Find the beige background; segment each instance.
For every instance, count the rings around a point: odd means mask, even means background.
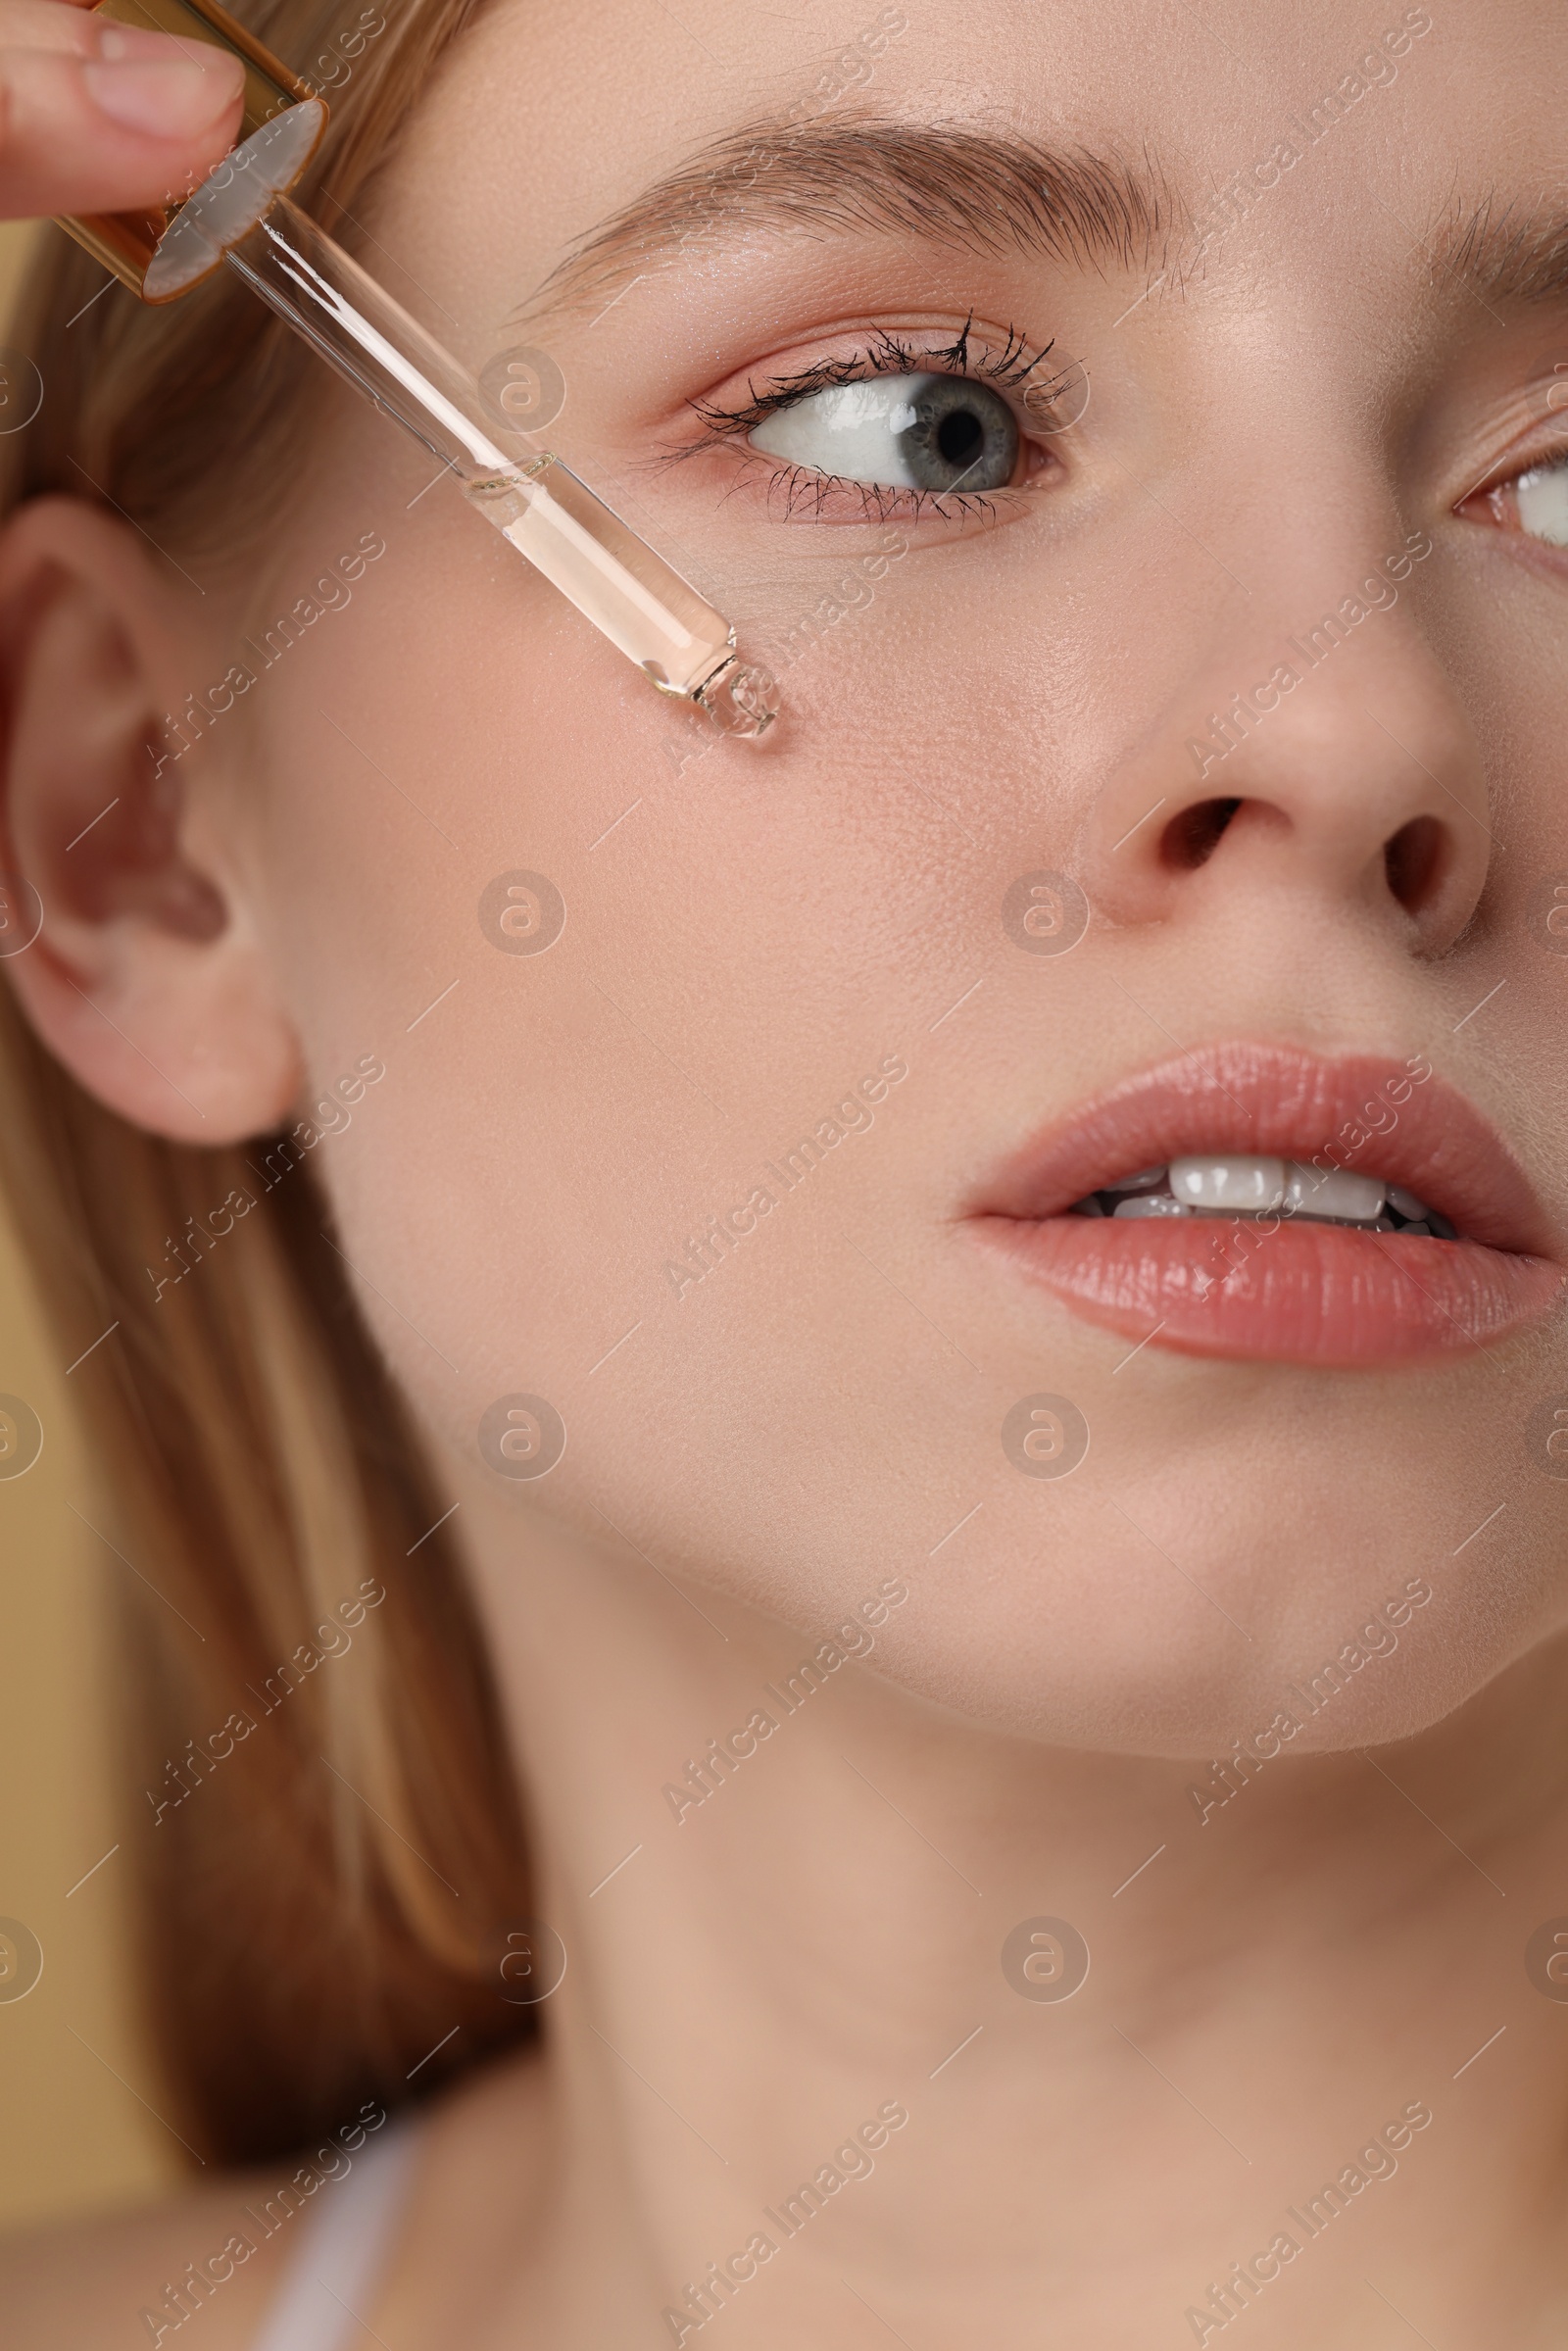
[[[70,1419],[70,1380],[36,1311],[12,1236],[0,1222],[0,1392],[26,1398],[44,1425],[44,1451],[26,1475],[0,1483],[0,1916],[23,1920],[43,1946],[44,1974],[28,1996],[0,2006],[0,2229],[152,2191],[172,2178],[179,2149],[139,2099],[157,2092],[131,2029],[124,1972],[124,1858],[120,1852],[93,1868],[116,1842],[125,1789],[115,1783],[107,1737],[110,1663],[104,1626],[104,1575],[127,1573],[72,1510],[100,1521],[81,1443]],[[0,223],[0,318],[37,230]]]

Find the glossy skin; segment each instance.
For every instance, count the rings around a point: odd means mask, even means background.
[[[56,915],[13,977],[51,1047],[128,1116],[192,1139],[250,1135],[323,1099],[366,1053],[387,1070],[315,1152],[368,1318],[417,1411],[462,1525],[541,1837],[541,1908],[573,1952],[546,2065],[452,2104],[376,2329],[395,2345],[671,2341],[662,2312],[888,2099],[910,2126],[721,2316],[731,2347],[1094,2340],[1117,2351],[1201,2332],[1185,2315],[1412,2101],[1436,2123],[1246,2310],[1255,2346],[1561,2339],[1561,2015],[1524,1974],[1524,1937],[1558,1908],[1563,1488],[1531,1451],[1530,1416],[1568,1383],[1560,1318],[1441,1367],[1345,1371],[1140,1351],[1017,1277],[966,1211],[1031,1136],[1176,1048],[1243,1040],[1434,1063],[1502,1133],[1568,1254],[1568,1094],[1557,1056],[1564,966],[1534,908],[1568,859],[1559,779],[1568,563],[1482,497],[1550,446],[1565,307],[1450,288],[1434,262],[1454,194],[1533,210],[1560,176],[1565,73],[1544,7],[1446,12],[1186,271],[1179,236],[1098,270],[898,234],[750,227],[663,255],[564,316],[506,321],[574,240],[705,142],[790,107],[862,20],[690,8],[654,28],[614,8],[497,10],[451,62],[388,180],[376,235],[473,365],[518,338],[553,352],[568,391],[549,437],[769,654],[856,567],[872,592],[782,672],[786,713],[766,746],[704,745],[553,595],[355,407],[329,405],[302,509],[220,614],[104,517],[51,505],[12,525],[0,589],[16,616],[51,563],[69,583],[13,654],[12,840]],[[994,4],[907,26],[827,114],[965,124],[1157,157],[1170,185],[1199,191],[1269,152],[1367,48],[1352,10],[1032,11]],[[969,318],[1085,356],[1094,397],[983,514],[906,516],[767,498],[774,464],[723,446],[656,465],[710,404],[895,329],[927,350]],[[368,533],[387,549],[184,764],[179,854],[160,867],[107,823],[68,867],[66,845],[132,769],[128,746]],[[1415,532],[1432,555],[1216,766],[1192,742]],[[875,1669],[844,1664],[698,1807],[662,1791],[864,1602]],[[876,1072],[888,1091],[698,1284],[670,1282],[689,1239]],[[1096,917],[1069,956],[1021,954],[1001,920],[1008,887],[1042,868],[1075,874]],[[1020,1998],[997,1957],[1015,1925],[1066,1918],[1095,1955],[1070,2006]],[[475,1436],[492,1404],[540,1395],[564,1420],[565,1456],[539,1484],[496,1476]],[[1350,1646],[1344,1687],[1222,1810],[1209,1759],[1275,1724],[1303,1676]],[[1093,1440],[1070,1479],[1022,1477],[1002,1445],[1005,1415],[1038,1392],[1070,1398]],[[494,878],[545,873],[568,910],[548,954],[503,954],[476,914]],[[171,2234],[110,2263],[77,2338],[114,2340]],[[1204,863],[1170,861],[1168,821],[1221,794],[1243,805]],[[1401,905],[1384,852],[1422,819],[1442,854]],[[241,2342],[247,2314],[212,2305],[204,2340]]]

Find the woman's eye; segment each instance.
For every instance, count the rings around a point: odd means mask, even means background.
[[[1489,489],[1472,494],[1456,511],[1477,520],[1487,520],[1506,531],[1526,535],[1555,547],[1568,548],[1568,456],[1540,463]]]
[[[1537,465],[1516,477],[1511,485],[1520,530],[1555,546],[1568,547],[1568,460],[1559,460],[1551,464]]]
[[[930,492],[982,492],[1007,487],[1016,472],[1021,435],[1009,405],[989,387],[958,376],[924,372],[874,377],[809,393],[764,418],[747,436],[753,449],[848,481]]]

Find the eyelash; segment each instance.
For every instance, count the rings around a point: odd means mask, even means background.
[[[1459,512],[1469,507],[1486,504],[1498,523],[1504,520],[1498,505],[1511,492],[1522,477],[1534,471],[1559,468],[1568,463],[1568,436],[1563,436],[1522,457],[1515,455],[1507,461],[1508,470],[1494,479],[1485,488],[1471,492],[1460,504]]]
[[[1049,377],[1029,381],[1054,348],[1054,338],[1030,355],[1029,340],[1009,324],[1000,350],[972,339],[972,317],[951,344],[921,348],[885,329],[877,329],[857,352],[818,362],[793,375],[772,379],[760,389],[749,379],[750,400],[730,410],[706,400],[689,403],[705,429],[697,439],[666,452],[669,462],[683,462],[721,442],[741,440],[767,416],[817,392],[883,375],[935,371],[986,382],[1009,392],[1042,391]],[[944,493],[853,481],[797,465],[774,465],[765,489],[769,504],[781,497],[786,520],[805,508],[820,516],[827,503],[850,496],[865,519],[911,521],[927,514],[952,520],[995,514],[992,493]]]

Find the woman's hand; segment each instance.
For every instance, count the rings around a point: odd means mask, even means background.
[[[238,59],[215,46],[145,30],[55,0],[0,0],[0,219],[146,208],[200,179],[228,150],[238,125],[243,71]]]

